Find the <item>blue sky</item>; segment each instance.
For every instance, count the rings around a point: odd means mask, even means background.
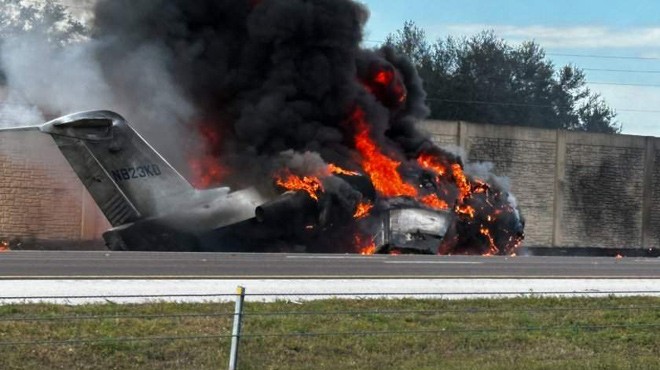
[[[448,35],[459,36],[471,36],[485,29],[492,29],[501,37],[513,44],[527,40],[535,40],[545,49],[549,59],[558,67],[570,63],[584,69],[591,89],[601,94],[609,105],[618,112],[617,120],[623,125],[623,134],[660,136],[660,1],[630,1],[557,0],[553,1],[475,0],[452,1],[438,0],[359,0],[369,8],[371,15],[365,35],[367,45],[375,45],[390,33],[401,27],[406,20],[411,20],[426,30],[430,39],[443,38]],[[628,72],[602,71],[604,70],[624,70]],[[565,54],[582,55],[569,57]]]

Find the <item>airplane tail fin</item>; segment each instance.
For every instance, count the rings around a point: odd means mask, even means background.
[[[177,171],[116,113],[108,111],[88,111],[69,115],[55,119],[40,126],[39,130],[52,136],[55,142],[99,207],[113,226],[118,226],[141,219],[160,215],[172,211],[173,205],[182,194],[194,191],[192,187]]]

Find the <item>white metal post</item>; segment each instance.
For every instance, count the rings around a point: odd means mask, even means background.
[[[245,288],[241,286],[237,286],[237,293],[233,325],[232,332],[232,339],[230,353],[229,366],[229,370],[236,370],[238,363],[238,351],[241,329],[242,314],[243,304],[245,293]]]

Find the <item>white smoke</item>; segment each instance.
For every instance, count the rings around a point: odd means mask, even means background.
[[[99,62],[98,48],[103,42],[88,40],[61,47],[53,45],[36,32],[7,38],[2,45],[0,61],[8,81],[8,96],[5,106],[9,109],[27,112],[25,116],[11,115],[21,119],[16,125],[23,125],[44,118],[33,115],[35,106],[46,116],[56,116],[84,110],[103,109],[114,109],[141,122],[159,123],[188,121],[194,113],[194,107],[183,97],[167,72],[163,62],[164,58],[156,47],[143,47],[124,59],[111,61],[112,76],[117,80],[111,86]]]
[[[503,176],[499,176],[494,173],[494,164],[491,162],[476,162],[472,163],[466,163],[465,166],[464,172],[468,175],[495,185],[506,192],[510,192],[511,188],[511,182],[510,178]]]
[[[115,105],[112,91],[104,79],[99,65],[94,56],[93,42],[74,43],[63,48],[54,46],[38,33],[27,33],[4,39],[0,61],[7,78],[8,95],[0,111],[6,122],[5,126],[20,126],[40,124],[47,118],[77,111],[97,109],[106,109]]]
[[[161,131],[165,128],[170,130],[188,123],[192,120],[196,112],[193,105],[186,99],[168,71],[165,64],[168,59],[163,50],[153,45],[145,45],[135,50],[121,59],[113,60],[108,67],[112,85],[116,91],[115,100],[120,106],[116,109],[122,112],[132,123],[136,123],[136,127]],[[184,134],[180,132],[171,132],[166,136],[177,137],[173,144],[182,138],[176,134]]]
[[[465,159],[467,158],[467,154],[464,148],[460,146],[451,144],[442,144],[444,145],[439,145],[440,148],[449,153],[457,157],[459,157]]]
[[[465,173],[470,176],[489,183],[496,186],[506,193],[507,197],[507,202],[512,208],[517,218],[520,219],[520,212],[518,206],[517,200],[511,192],[511,181],[509,177],[496,175],[494,171],[494,164],[491,162],[475,162],[465,164]]]
[[[0,104],[0,128],[5,128],[34,125],[43,122],[44,118],[41,111],[36,107],[28,102],[21,94],[14,90],[12,90],[5,93]]]
[[[184,167],[184,154],[180,149],[184,140],[198,140],[183,126],[191,121],[196,113],[195,108],[183,95],[173,80],[165,65],[166,58],[157,46],[144,45],[129,55],[119,58],[108,55],[103,39],[84,39],[62,46],[51,43],[43,33],[29,31],[22,34],[6,37],[0,46],[0,65],[6,77],[5,96],[0,101],[0,128],[16,127],[41,124],[56,117],[76,112],[90,110],[112,110],[122,115],[160,151],[170,159],[176,167]],[[162,134],[164,130],[168,131],[167,135]]]
[[[307,151],[303,153],[297,152],[293,150],[288,150],[280,153],[279,158],[281,162],[281,167],[290,169],[294,174],[305,176],[311,175],[312,176],[319,176],[327,171],[327,165],[318,153]]]

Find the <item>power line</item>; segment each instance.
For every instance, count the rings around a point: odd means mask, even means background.
[[[526,103],[504,102],[489,101],[475,100],[470,100],[450,99],[427,97],[426,100],[429,101],[435,101],[451,103],[466,104],[483,105],[506,106],[528,107],[545,108],[555,108],[551,105]],[[624,112],[647,113],[660,113],[660,110],[627,109],[624,108],[620,109],[616,108],[615,110],[618,112]]]
[[[473,307],[462,309],[455,309],[413,310],[409,310],[405,309],[401,310],[364,310],[310,311],[294,311],[252,312],[243,313],[246,316],[294,316],[301,315],[305,316],[322,315],[358,315],[363,314],[386,315],[423,314],[427,315],[436,314],[453,314],[457,313],[468,314],[499,313],[509,313],[524,312],[533,313],[548,312],[597,311],[620,311],[651,310],[660,309],[660,306],[654,305],[649,306],[621,306],[599,307],[542,307],[520,308],[492,309],[486,309]]]
[[[0,342],[0,347],[13,346],[21,346],[25,345],[29,346],[38,345],[72,345],[97,344],[109,344],[126,342],[165,341],[201,340],[222,339],[228,339],[233,336],[230,334],[222,334],[220,335],[185,336],[140,337],[125,337],[103,338],[88,338],[61,340],[45,340],[23,341],[16,341]]]
[[[71,299],[116,299],[121,298],[125,299],[140,298],[151,298],[155,299],[162,298],[203,298],[226,297],[235,297],[237,293],[213,293],[209,294],[203,293],[191,293],[189,294],[137,294],[115,295],[82,295],[60,296],[4,296],[0,296],[0,301],[7,300],[26,300]]]
[[[551,56],[576,57],[584,58],[605,59],[639,60],[651,60],[660,61],[660,57],[650,57],[628,56],[601,55],[587,54],[556,53],[555,53],[547,52],[544,55]],[[588,68],[579,68],[586,71],[620,72],[625,73],[660,73],[660,70],[656,71],[650,70],[632,70],[610,69]],[[376,40],[366,39],[362,41],[365,42],[379,44],[384,44],[384,41]]]
[[[588,71],[608,72],[627,73],[647,73],[656,74],[660,73],[660,70],[638,70],[626,69],[628,70],[620,69],[610,69],[590,68],[580,68],[581,70]]]
[[[200,313],[178,314],[155,314],[133,315],[126,314],[106,315],[70,315],[48,316],[34,316],[12,317],[0,317],[0,322],[18,322],[41,321],[73,321],[96,320],[100,321],[104,320],[135,319],[168,319],[199,318],[210,318],[234,316],[236,314],[232,312],[221,312],[217,313]],[[656,307],[660,309],[660,306]]]
[[[636,60],[660,60],[660,58],[654,57],[625,56],[601,55],[585,54],[581,54],[559,53],[546,53],[546,55],[560,56],[573,57],[590,58],[603,59],[613,59]]]
[[[600,59],[612,59],[635,60],[660,60],[660,57],[651,57],[629,56],[606,55],[588,54],[560,53],[547,52],[546,51],[545,55],[559,56],[568,57],[591,58]],[[378,44],[383,44],[386,42],[382,40],[364,39],[363,42]]]
[[[423,309],[419,310],[411,309],[389,310],[340,310],[290,311],[244,312],[243,316],[296,316],[359,315],[363,314],[388,315],[423,314],[429,315],[436,314],[453,314],[457,313],[470,314],[527,312],[532,313],[551,312],[613,311],[655,310],[660,308],[657,304],[649,306],[615,306],[593,307],[540,307],[522,308],[488,309],[473,307],[462,309]],[[213,318],[234,316],[235,312],[211,312],[207,313],[186,313],[164,314],[137,314],[87,315],[69,315],[0,317],[0,322],[58,321],[116,320],[131,319],[173,319],[196,318]]]
[[[649,87],[660,87],[660,84],[646,84],[630,83],[626,83],[606,82],[587,82],[587,84],[598,85],[603,85],[624,86],[630,86]]]
[[[660,324],[653,323],[651,324],[623,324],[601,325],[570,325],[548,326],[530,326],[508,327],[457,328],[443,328],[436,330],[424,330],[426,329],[413,330],[353,331],[321,332],[291,332],[269,333],[249,333],[241,334],[241,339],[271,337],[311,337],[334,336],[368,336],[391,335],[430,334],[463,333],[509,332],[524,331],[548,331],[579,330],[594,331],[612,329],[654,329],[660,327]]]
[[[506,102],[484,101],[480,100],[471,100],[449,99],[428,97],[425,99],[428,101],[440,101],[450,103],[472,104],[481,105],[485,105],[508,106],[529,107],[546,108],[555,108],[552,105],[540,104],[524,103]]]
[[[636,329],[641,330],[659,328],[660,324],[652,323],[636,323],[634,324],[590,325],[530,326],[504,327],[458,328],[446,328],[426,330],[393,330],[359,331],[313,332],[289,332],[267,333],[249,333],[241,334],[241,340],[274,337],[321,337],[344,336],[371,336],[410,335],[414,334],[421,335],[455,333],[477,333],[500,332],[541,331],[553,331],[574,330],[597,331],[612,329]],[[0,342],[0,347],[31,345],[79,345],[99,343],[104,344],[127,342],[162,341],[227,339],[232,337],[231,333],[218,335],[184,336],[132,337],[98,338],[82,338],[63,340],[49,340],[15,341]]]

